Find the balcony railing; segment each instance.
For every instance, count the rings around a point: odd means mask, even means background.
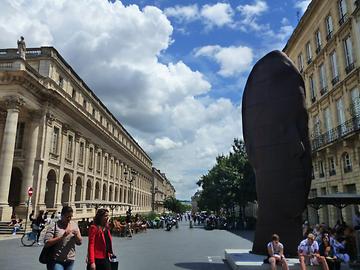
[[[318,45],[316,49],[316,53],[318,54],[321,50],[321,45]]]
[[[352,133],[360,130],[360,115],[355,115],[354,117],[343,123],[335,128],[328,131],[322,134],[318,135],[312,135],[311,141],[311,145],[312,151],[314,151],[324,146],[337,140],[339,140],[348,135]]]
[[[323,95],[327,92],[327,87],[325,86],[320,90],[320,94]]]
[[[310,64],[312,62],[312,58],[308,58],[307,60],[307,64]]]
[[[346,12],[341,18],[339,21],[339,24],[340,26],[346,22],[348,18],[348,14]]]
[[[331,82],[333,86],[337,83],[339,82],[339,76],[337,76],[333,78]]]
[[[354,63],[349,64],[345,69],[347,75],[348,74],[353,70],[355,66],[354,67]]]
[[[336,175],[336,171],[334,170],[330,170],[329,173],[330,176]]]

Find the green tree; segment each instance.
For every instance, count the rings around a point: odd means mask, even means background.
[[[203,175],[197,183],[197,184],[203,188],[199,195],[198,205],[201,210],[208,210],[218,212],[222,208],[229,210],[233,209],[237,205],[244,209],[247,203],[256,199],[255,178],[253,171],[246,154],[244,142],[235,138],[232,150],[227,156],[221,155],[216,158],[216,164],[210,169],[206,175]]]

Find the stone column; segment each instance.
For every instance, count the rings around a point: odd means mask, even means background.
[[[23,205],[26,200],[27,202],[28,196],[27,191],[28,187],[35,187],[34,178],[34,167],[38,142],[39,130],[40,123],[39,122],[41,118],[41,112],[35,111],[30,113],[29,124],[28,136],[27,140],[26,153],[25,165],[23,181],[21,191],[20,201]]]
[[[19,97],[15,96],[10,96],[5,99],[7,110],[7,114],[2,143],[0,158],[0,220],[10,220],[12,210],[8,204],[8,199],[11,177],[14,154],[15,143],[18,119],[20,108],[24,103],[23,99]]]
[[[43,117],[43,121],[44,132],[42,135],[43,144],[41,156],[41,159],[44,160],[39,169],[39,177],[37,187],[38,190],[35,195],[36,195],[35,199],[38,209],[46,209],[45,204],[45,197],[47,180],[48,170],[48,163],[49,159],[53,128],[53,123],[55,119],[54,115],[50,113],[46,113]]]

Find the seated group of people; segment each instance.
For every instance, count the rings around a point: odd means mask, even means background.
[[[313,233],[309,233],[305,239],[301,241],[298,247],[298,253],[301,270],[306,270],[306,265],[321,265],[323,270],[340,270],[341,262],[349,263],[350,256],[344,252],[344,244],[340,242],[332,235],[325,231],[318,239]],[[271,267],[271,270],[275,270],[277,263],[281,265],[283,270],[288,270],[288,264],[284,255],[284,246],[280,242],[280,237],[275,233],[272,237],[272,241],[268,243],[267,247],[268,255],[268,261]]]
[[[122,222],[114,218],[110,225],[113,232],[122,235],[130,237],[132,237],[133,233],[144,231],[146,232],[147,228],[147,225],[146,220],[137,214],[135,217],[131,217],[128,213],[125,219],[125,222],[122,223]]]
[[[11,220],[9,224],[8,223],[8,227],[12,227],[13,228],[12,231],[12,235],[16,235],[16,232],[20,230],[21,229],[23,224],[23,220],[21,218],[17,219],[16,214],[13,213],[11,217]]]

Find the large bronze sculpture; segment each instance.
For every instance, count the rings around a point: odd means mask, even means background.
[[[290,255],[296,255],[298,245],[302,237],[302,214],[305,208],[311,182],[311,152],[308,134],[308,117],[305,105],[305,89],[302,77],[290,59],[283,53],[279,51],[273,51],[268,54],[258,61],[253,68],[247,81],[243,96],[242,108],[243,133],[247,154],[256,174],[256,185],[259,209],[253,248],[253,253],[266,254],[266,244],[274,233],[280,235],[281,241],[285,247],[285,252]]]

